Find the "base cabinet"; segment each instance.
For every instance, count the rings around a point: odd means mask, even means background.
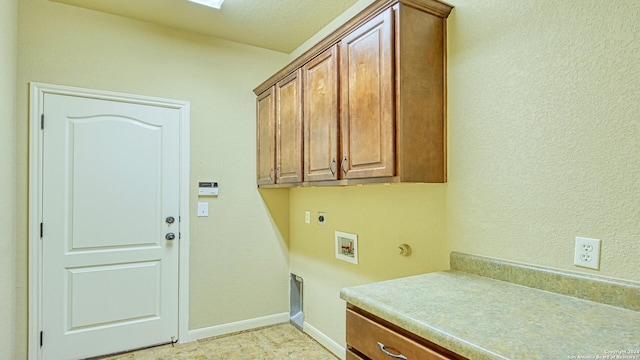
[[[347,348],[346,355],[346,360],[363,360],[365,359],[359,356],[359,355],[348,349]]]
[[[410,360],[414,359],[427,360],[448,360],[455,359],[459,360],[464,358],[458,355],[429,342],[407,331],[386,322],[352,305],[348,305],[346,319],[347,359],[361,359],[386,360],[394,358]]]

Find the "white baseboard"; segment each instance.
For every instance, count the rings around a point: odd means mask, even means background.
[[[192,341],[212,337],[229,334],[261,327],[284,323],[289,321],[289,313],[281,313],[263,317],[244,320],[236,322],[204,328],[192,330],[189,331],[189,340]]]
[[[334,354],[338,357],[343,360],[346,358],[346,349],[342,346],[308,323],[304,321],[303,328],[304,332],[320,343],[323,346]]]

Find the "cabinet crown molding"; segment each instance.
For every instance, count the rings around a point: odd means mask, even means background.
[[[344,37],[372,18],[389,8],[397,4],[401,4],[409,6],[442,18],[446,19],[454,7],[442,1],[434,0],[377,0],[369,6],[306,51],[262,83],[253,90],[255,95],[259,95],[271,87],[275,83],[340,41]]]

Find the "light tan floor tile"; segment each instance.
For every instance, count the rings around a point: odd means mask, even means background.
[[[208,359],[214,360],[233,359],[258,359],[265,360],[278,359],[270,348],[264,345],[254,333],[250,332],[248,333],[243,333],[227,337],[199,340],[199,348],[202,354]]]
[[[186,359],[196,359],[198,354],[198,346],[197,342],[191,342],[185,344],[165,345],[152,348],[135,352],[134,353],[134,360],[163,360]]]
[[[285,324],[261,330],[256,331],[256,335],[262,339],[280,358],[284,359],[335,360],[335,357],[310,337],[289,324]]]
[[[336,360],[336,357],[307,335],[289,324],[284,324],[260,329],[247,331],[227,336],[204,339],[184,344],[166,345],[115,356],[103,358],[103,360],[242,360],[250,359],[255,360]]]

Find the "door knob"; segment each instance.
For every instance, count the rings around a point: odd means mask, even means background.
[[[175,234],[173,233],[168,233],[165,235],[165,239],[168,240],[174,240],[175,238]]]
[[[165,221],[167,222],[165,223],[171,224],[175,222],[175,221],[174,217],[170,216],[168,216]]]

